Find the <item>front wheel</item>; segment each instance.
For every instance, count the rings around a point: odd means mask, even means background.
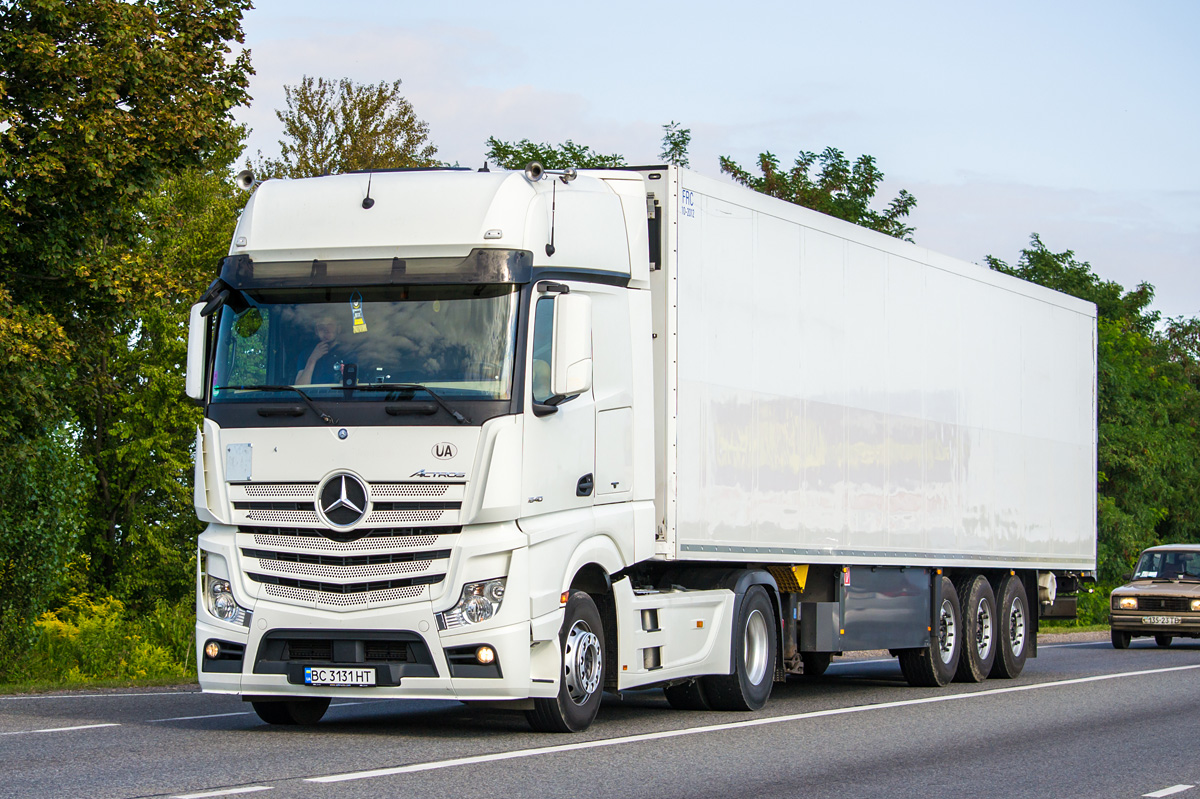
[[[592,598],[586,592],[575,590],[570,592],[565,609],[563,625],[560,632],[560,645],[562,653],[558,695],[553,698],[534,698],[534,709],[526,712],[527,719],[535,730],[545,732],[577,732],[586,729],[595,718],[601,702],[604,670],[604,632],[599,612]]]
[[[1115,630],[1115,629],[1110,632],[1112,646],[1117,649],[1123,650],[1129,648],[1132,637],[1131,632]]]
[[[1164,634],[1157,634],[1153,637],[1158,647],[1169,647],[1173,640],[1173,636]]]
[[[772,690],[776,655],[775,617],[773,605],[765,589],[755,584],[743,596],[735,623],[732,644],[734,651],[734,673],[727,675],[712,675],[701,678],[703,693],[712,708],[718,710],[758,710],[764,706]]]

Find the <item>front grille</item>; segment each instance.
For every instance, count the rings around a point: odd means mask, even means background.
[[[417,577],[344,584],[302,580],[248,572],[247,576],[256,582],[267,584],[332,594],[354,594],[383,591],[391,589],[429,585],[439,583],[445,578],[445,574],[437,574]]]
[[[1190,604],[1191,600],[1187,598],[1171,597],[1153,597],[1139,596],[1137,599],[1139,611],[1167,611],[1178,612],[1190,610]]]
[[[420,634],[411,631],[365,630],[280,629],[267,632],[261,640],[253,669],[257,674],[286,674],[291,682],[302,682],[304,666],[318,664],[357,664],[376,667],[380,685],[397,685],[402,677],[438,677],[430,649]]]
[[[333,653],[332,641],[326,640],[287,640],[283,651],[282,660],[295,661],[311,661],[328,662],[332,661]]]
[[[250,580],[261,585],[262,595],[295,603],[353,610],[417,600],[429,596],[429,587],[445,581],[454,536],[462,527],[394,527],[357,531],[362,536],[347,541],[336,531],[290,527],[265,527],[241,526],[239,533],[241,571]]]

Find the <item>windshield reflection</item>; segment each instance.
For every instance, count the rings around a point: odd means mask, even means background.
[[[239,314],[224,306],[219,319],[213,381],[213,401],[258,401],[281,392],[249,387],[290,385],[302,388],[307,395],[368,402],[388,399],[385,393],[344,391],[357,385],[410,383],[431,386],[441,395],[469,399],[510,399],[512,388],[518,297],[516,285],[413,286],[252,291],[245,295],[251,307]]]

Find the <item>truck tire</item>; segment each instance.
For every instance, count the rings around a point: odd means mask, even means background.
[[[803,668],[803,677],[814,678],[823,675],[829,666],[833,655],[831,652],[802,652],[801,657]]]
[[[996,657],[996,601],[991,587],[984,575],[975,575],[962,579],[956,587],[962,603],[963,630],[961,652],[953,681],[979,683],[988,678]]]
[[[1110,631],[1111,642],[1113,647],[1121,650],[1128,649],[1130,645],[1132,637],[1131,632],[1115,630]]]
[[[330,698],[303,699],[283,701],[252,701],[253,709],[260,719],[269,724],[280,725],[307,725],[316,724],[324,715],[330,704]]]
[[[670,706],[677,710],[711,710],[712,708],[705,693],[700,679],[693,679],[686,682],[664,687],[664,693]]]
[[[910,685],[921,687],[942,687],[949,683],[956,673],[962,642],[961,607],[957,593],[949,578],[941,576],[941,606],[938,619],[938,626],[934,629],[929,646],[899,651],[899,662],[904,676]]]
[[[765,589],[755,584],[747,590],[740,604],[733,632],[734,672],[728,675],[713,675],[700,678],[703,691],[713,709],[737,711],[758,710],[764,706],[772,691],[776,660],[775,616],[773,604]]]
[[[1025,663],[1029,646],[1029,614],[1024,585],[1019,576],[1008,574],[1001,579],[996,593],[998,625],[997,648],[994,662],[989,676],[993,678],[1016,678],[1021,672]]]
[[[1164,634],[1157,634],[1153,637],[1158,647],[1169,647],[1173,640],[1173,636]]]
[[[572,590],[569,594],[560,635],[560,646],[562,654],[558,695],[553,698],[534,698],[534,709],[525,712],[527,719],[534,730],[544,732],[576,732],[584,730],[592,723],[600,706],[603,690],[604,666],[604,632],[600,614],[591,596],[582,591]]]

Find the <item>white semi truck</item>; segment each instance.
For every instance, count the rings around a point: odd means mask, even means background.
[[[187,392],[205,407],[196,447],[195,506],[200,519],[197,639],[200,684],[208,692],[242,695],[268,723],[319,721],[332,697],[452,699],[524,710],[536,730],[577,731],[592,723],[604,692],[662,686],[672,707],[757,710],[788,674],[821,674],[837,652],[891,649],[910,684],[931,686],[1017,675],[1036,650],[1039,616],[1066,606],[1054,588],[1095,572],[1096,312],[1088,303],[674,166],[552,173],[533,165],[524,172],[445,170],[379,172],[263,182],[248,200],[218,279],[191,312]]]

